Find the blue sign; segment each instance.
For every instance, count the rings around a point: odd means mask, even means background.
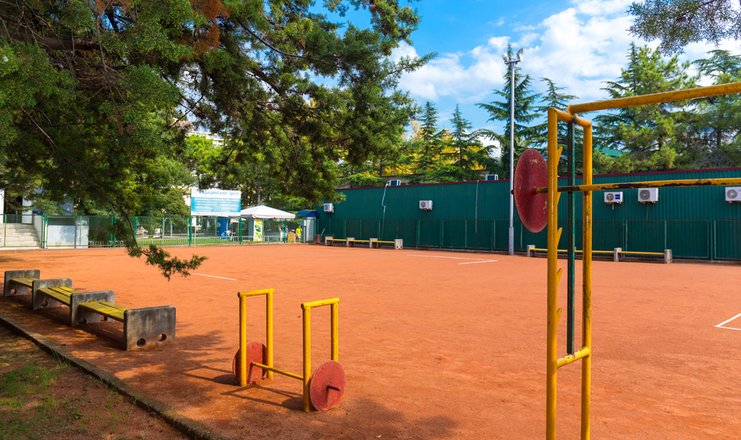
[[[230,217],[239,216],[241,209],[241,195],[240,191],[213,189],[201,190],[193,189],[191,192],[190,207],[192,216],[211,216]]]

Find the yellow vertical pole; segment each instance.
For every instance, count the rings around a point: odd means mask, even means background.
[[[241,387],[247,386],[247,355],[246,351],[247,341],[247,327],[246,323],[247,315],[246,297],[239,294],[238,295],[240,301],[239,308],[240,337],[239,354],[239,382]]]
[[[274,336],[273,332],[274,328],[274,323],[273,319],[274,311],[274,303],[273,298],[274,290],[270,288],[266,293],[266,365],[274,369]],[[275,376],[272,370],[268,370],[267,375],[267,379],[271,379]]]
[[[303,393],[304,411],[309,412],[311,408],[310,403],[309,384],[311,377],[311,308],[307,307],[302,307],[303,311]]]
[[[339,331],[338,324],[339,320],[338,303],[332,303],[331,306],[331,360],[338,362],[339,360]]]
[[[591,329],[592,267],[592,234],[593,220],[592,213],[593,193],[589,190],[583,192],[583,289],[582,312],[582,346],[588,348],[590,354],[582,359],[582,384],[581,415],[581,440],[588,440],[591,434],[590,425],[591,364],[592,352]],[[592,163],[592,125],[584,126],[583,167],[583,184],[591,185],[593,172]]]
[[[547,439],[552,440],[556,439],[556,406],[557,384],[557,331],[558,317],[557,302],[559,278],[560,272],[558,268],[558,243],[560,234],[558,228],[558,215],[557,168],[560,155],[557,142],[557,129],[558,119],[556,109],[549,107],[548,114],[548,226],[547,232],[548,240],[547,252],[548,258],[548,268],[547,281],[548,285],[547,300],[547,412],[546,429]]]

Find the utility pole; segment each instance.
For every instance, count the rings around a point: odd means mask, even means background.
[[[514,198],[513,194],[514,184],[514,129],[515,131],[514,116],[515,84],[515,65],[521,61],[523,49],[520,49],[517,53],[515,58],[511,59],[508,54],[503,55],[504,62],[508,65],[510,72],[510,143],[509,160],[510,164],[509,173],[510,188],[509,197],[509,220],[508,243],[508,255],[514,255]]]

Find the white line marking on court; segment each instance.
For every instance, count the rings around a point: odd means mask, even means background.
[[[462,257],[446,256],[426,255],[416,254],[409,254],[409,256],[415,257],[436,258],[443,259],[466,260],[472,260],[465,263],[458,263],[459,265],[468,264],[476,264],[483,263],[496,262],[497,260],[473,258]]]
[[[218,276],[205,274],[195,273],[191,273],[191,275],[214,278],[232,281],[238,281],[237,279],[225,277]]]
[[[715,326],[717,328],[721,328],[731,330],[741,331],[741,328],[729,327],[724,325],[726,324],[733,321],[738,318],[741,317],[741,313],[739,313],[731,318],[720,323]]]
[[[468,262],[458,263],[459,265],[478,264],[484,263],[497,262],[497,260],[482,260],[480,261],[472,261]]]

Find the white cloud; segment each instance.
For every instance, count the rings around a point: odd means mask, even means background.
[[[634,0],[611,0],[607,1],[603,0],[572,0],[570,3],[576,8],[577,12],[590,16],[600,16],[613,14],[617,13],[626,12],[628,7]]]
[[[400,86],[418,98],[433,100],[449,97],[463,103],[477,102],[503,84],[503,75],[506,68],[501,57],[509,43],[514,40],[513,46],[525,48],[520,68],[534,78],[536,87],[540,87],[539,80],[543,77],[548,77],[582,99],[604,98],[603,81],[617,78],[625,62],[625,55],[632,39],[627,30],[633,19],[625,12],[630,0],[614,0],[608,1],[588,0],[573,2],[574,6],[548,17],[540,23],[529,25],[522,25],[514,31],[516,39],[509,35],[495,35],[489,38],[485,44],[477,46],[465,53],[443,53],[426,65],[401,79]],[[414,47],[404,44],[395,51],[394,56],[418,56]]]
[[[526,48],[522,63],[522,69],[537,79],[548,77],[567,89],[569,93],[577,96],[582,100],[602,99],[605,93],[601,89],[603,81],[616,78],[624,66],[626,53],[632,40],[627,31],[632,19],[624,14],[614,15],[581,15],[576,8],[569,8],[543,20],[541,27],[542,31],[537,41],[533,46]]]
[[[466,53],[443,53],[418,70],[403,76],[400,81],[400,87],[409,91],[412,95],[429,100],[435,100],[444,97],[452,97],[462,102],[469,102],[479,99],[487,94],[491,89],[501,85],[504,66],[501,60],[502,47],[506,48],[508,37],[496,37],[490,39],[486,45],[476,47]],[[417,53],[413,47],[403,44],[393,52],[392,58],[397,59],[403,56],[416,57]]]
[[[534,24],[527,23],[509,31],[510,35],[492,35],[484,44],[474,47],[466,52],[444,53],[417,71],[402,77],[400,85],[416,97],[433,101],[445,99],[463,104],[470,104],[483,101],[493,90],[501,87],[506,66],[501,58],[510,42],[517,48],[524,48],[524,53],[519,68],[533,77],[536,90],[543,87],[540,78],[548,77],[570,94],[578,96],[578,102],[606,99],[605,82],[617,79],[627,60],[627,54],[631,42],[656,48],[659,42],[645,42],[631,35],[628,30],[634,19],[626,11],[632,0],[572,0],[569,7]],[[692,60],[704,57],[709,50],[715,49],[714,45],[702,42],[688,45],[679,59]],[[723,40],[718,47],[738,54],[741,49],[740,40]],[[417,56],[415,48],[404,44],[395,51],[394,56]]]

